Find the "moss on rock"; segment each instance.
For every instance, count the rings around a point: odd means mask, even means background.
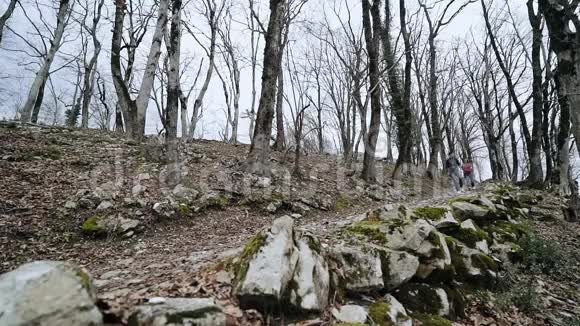
[[[350,226],[346,230],[346,232],[354,234],[361,235],[370,241],[381,244],[385,244],[388,240],[386,234],[379,228],[384,224],[379,221],[370,221],[366,220],[364,221],[358,222]]]
[[[484,240],[490,242],[491,238],[487,232],[480,228],[476,226],[476,229],[474,230],[470,228],[457,228],[442,230],[446,235],[450,236],[472,248],[475,248],[476,243]]]
[[[237,282],[244,280],[249,267],[250,262],[263,246],[265,245],[267,237],[263,232],[260,232],[246,244],[237,262],[233,264],[234,270],[236,277]]]
[[[438,221],[444,218],[445,216],[449,211],[447,208],[441,207],[420,207],[413,210],[413,216],[414,218],[434,221]]]
[[[100,223],[102,218],[102,216],[96,215],[94,215],[85,220],[81,227],[82,227],[83,232],[88,233],[86,234],[101,235],[107,233],[107,231],[104,226]]]
[[[449,320],[437,315],[431,314],[420,313],[416,313],[411,315],[412,318],[420,322],[422,326],[452,326],[452,322]]]
[[[389,314],[391,308],[389,304],[383,300],[379,300],[371,305],[369,308],[369,317],[371,318],[375,325],[382,326],[396,326],[391,319],[388,314]]]

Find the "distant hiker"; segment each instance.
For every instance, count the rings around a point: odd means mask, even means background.
[[[446,166],[448,173],[448,174],[452,181],[455,191],[460,191],[463,185],[462,184],[462,179],[460,173],[461,162],[459,160],[456,156],[454,152],[450,152],[446,161]]]
[[[467,187],[471,188],[475,187],[475,179],[473,171],[473,164],[470,159],[463,163],[463,174],[464,184],[468,186]]]

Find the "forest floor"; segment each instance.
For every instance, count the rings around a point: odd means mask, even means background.
[[[237,318],[247,313],[239,311],[232,302],[230,294],[231,287],[216,284],[215,278],[209,279],[203,268],[227,256],[235,255],[248,239],[278,216],[294,213],[298,225],[319,234],[342,226],[368,210],[389,203],[404,203],[411,206],[420,203],[442,203],[452,195],[446,180],[436,183],[418,177],[393,185],[388,177],[393,166],[378,161],[380,174],[385,180],[380,187],[368,188],[348,169],[344,169],[340,158],[328,155],[307,155],[303,160],[304,177],[299,180],[273,175],[272,183],[282,183],[289,203],[274,212],[267,211],[262,204],[229,196],[226,204],[197,211],[185,211],[169,216],[162,216],[152,207],[163,202],[171,191],[162,179],[167,170],[160,142],[153,138],[142,144],[126,140],[115,134],[92,130],[83,131],[54,128],[23,128],[6,124],[0,126],[0,273],[12,270],[22,263],[37,260],[61,260],[73,262],[87,269],[94,278],[102,308],[111,314],[106,316],[110,323],[124,322],[133,307],[149,297],[201,297],[211,295],[222,301],[228,314]],[[541,207],[555,218],[540,218],[532,222],[538,236],[556,245],[564,263],[556,271],[526,275],[520,271],[516,277],[540,290],[533,292],[529,309],[510,305],[504,307],[492,304],[483,294],[468,307],[468,317],[457,325],[553,325],[553,316],[573,317],[580,302],[580,225],[562,221],[560,210],[561,199],[553,195],[553,206]],[[187,171],[181,183],[205,193],[223,192],[233,187],[222,181],[236,176],[248,149],[245,145],[229,145],[212,141],[197,141],[183,146],[181,167]],[[83,233],[82,223],[95,214],[96,207],[68,206],[72,202],[78,201],[79,191],[99,189],[110,184],[115,185],[110,213],[120,214],[139,221],[141,231],[129,237],[113,236],[97,237]],[[275,170],[292,170],[291,153],[273,153],[272,163]],[[299,211],[293,204],[297,202],[309,202],[313,199],[325,198],[332,204]],[[136,184],[143,185],[145,191],[132,192]]]

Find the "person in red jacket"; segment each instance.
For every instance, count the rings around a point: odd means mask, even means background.
[[[470,160],[466,160],[463,165],[463,176],[464,182],[463,182],[468,188],[472,188],[475,187],[475,179],[473,169],[473,164]]]

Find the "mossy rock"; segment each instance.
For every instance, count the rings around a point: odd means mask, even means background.
[[[415,320],[420,322],[422,326],[452,326],[452,322],[449,320],[440,316],[432,314],[418,313],[414,313],[416,314],[411,314],[411,317]]]
[[[83,223],[81,227],[84,233],[94,235],[102,235],[107,233],[107,228],[103,225],[102,221],[103,217],[98,215],[94,215],[85,220]]]
[[[387,243],[388,239],[386,234],[380,229],[384,228],[384,222],[380,221],[370,221],[366,220],[355,223],[350,226],[346,228],[346,234],[353,234],[362,237],[366,240],[370,242],[383,245]]]
[[[427,284],[413,283],[407,283],[394,293],[395,298],[399,301],[409,310],[422,313],[435,314],[440,315],[447,304],[448,303],[442,302],[441,292],[443,289],[439,288],[439,290],[433,286]]]
[[[348,197],[344,196],[339,196],[336,200],[334,204],[335,211],[339,212],[342,211],[343,211],[353,206],[351,201]]]
[[[493,238],[501,243],[504,242],[516,242],[523,237],[531,233],[532,229],[529,225],[521,223],[514,223],[506,221],[497,221],[492,224],[486,226],[485,225],[483,229],[489,233]]]
[[[373,303],[369,308],[369,317],[371,318],[375,325],[382,326],[395,326],[395,325],[390,318],[388,314],[391,308],[389,304],[383,300],[380,300]]]
[[[264,232],[260,232],[246,244],[238,260],[232,263],[233,271],[236,277],[236,282],[239,283],[245,279],[249,266],[250,262],[265,244],[267,239],[266,233],[265,235]]]
[[[445,218],[446,214],[450,211],[448,208],[442,207],[421,207],[413,209],[412,214],[413,218],[417,219],[421,219],[434,221],[438,221]]]
[[[445,234],[452,237],[461,242],[465,244],[471,248],[475,248],[477,242],[486,241],[491,242],[491,238],[487,232],[480,228],[476,226],[476,229],[474,230],[470,228],[463,228],[459,227],[455,228],[449,228],[442,231]]]

